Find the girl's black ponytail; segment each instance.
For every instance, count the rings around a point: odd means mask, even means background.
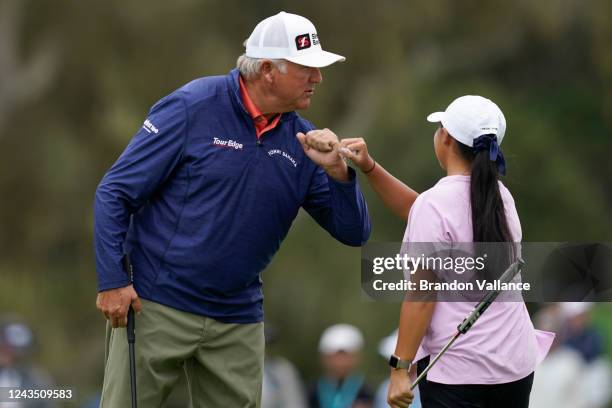
[[[471,163],[470,198],[473,234],[473,241],[478,243],[506,242],[510,245],[484,245],[483,249],[489,256],[494,255],[498,262],[494,269],[498,272],[503,272],[510,262],[514,261],[516,253],[506,216],[498,182],[500,173],[505,174],[505,162],[498,145],[496,135],[484,135],[474,140],[474,148],[457,142],[461,155]]]

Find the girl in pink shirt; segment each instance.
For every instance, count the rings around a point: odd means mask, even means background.
[[[434,150],[440,165],[448,173],[435,186],[420,195],[390,174],[370,157],[363,139],[343,139],[338,147],[340,154],[352,160],[367,176],[369,182],[386,206],[408,223],[403,242],[510,242],[521,242],[521,227],[512,196],[498,178],[505,173],[505,160],[499,147],[505,134],[506,122],[503,114],[496,104],[480,96],[463,96],[452,102],[445,111],[428,115],[428,121],[439,124],[434,135]],[[554,335],[534,329],[524,303],[518,302],[495,302],[465,336],[460,337],[429,372],[419,386],[423,408],[454,407],[527,408],[535,368],[547,353]],[[475,302],[411,302],[402,303],[395,357],[402,362],[402,368],[391,369],[388,403],[394,408],[407,407],[413,398],[409,373],[413,360],[419,372],[428,364],[429,357],[437,354],[456,330],[457,325],[473,310]],[[311,144],[316,148],[317,142],[314,137]]]

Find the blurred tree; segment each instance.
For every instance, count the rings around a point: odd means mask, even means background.
[[[54,42],[47,40],[37,48],[27,63],[21,62],[22,56],[18,53],[21,38],[20,33],[23,12],[26,4],[16,0],[5,0],[0,5],[0,133],[7,118],[19,106],[35,100],[47,89],[56,74],[59,56],[58,47]]]

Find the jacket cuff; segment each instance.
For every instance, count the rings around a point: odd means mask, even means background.
[[[98,292],[124,287],[128,286],[131,282],[128,277],[124,279],[106,282],[99,282],[98,285]]]
[[[336,180],[330,176],[326,173],[329,183],[340,187],[341,188],[353,188],[356,184],[357,177],[356,176],[356,172],[352,167],[348,166],[347,167],[349,180],[347,181],[340,181]]]

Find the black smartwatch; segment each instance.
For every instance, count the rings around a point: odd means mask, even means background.
[[[390,359],[389,360],[389,364],[392,368],[397,369],[404,369],[409,370],[412,364],[412,360],[403,360],[399,358],[399,357],[395,355],[391,355]]]

